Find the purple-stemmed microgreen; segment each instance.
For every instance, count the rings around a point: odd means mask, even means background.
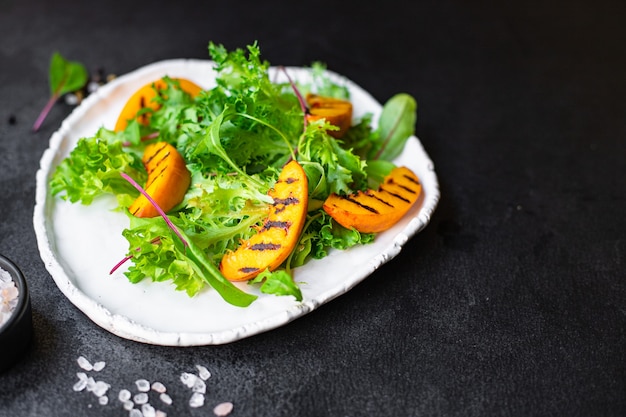
[[[166,214],[160,207],[139,184],[126,174],[122,172],[120,175],[136,188],[155,208],[163,218],[167,224],[181,240],[186,250],[189,249],[186,254],[191,266],[197,274],[220,294],[225,301],[235,306],[246,307],[256,300],[257,296],[245,292],[238,288],[224,277],[216,266],[211,263],[211,262],[197,245],[187,241],[173,223],[169,219]],[[120,265],[133,257],[128,256],[117,265]]]
[[[309,110],[305,100],[284,66],[280,66],[280,68],[284,73],[295,94],[298,99],[301,109],[304,115],[304,128],[306,131],[307,121],[306,115],[309,114]]]
[[[79,90],[84,87],[88,79],[88,73],[85,67],[81,63],[64,59],[57,51],[52,56],[49,69],[49,80],[51,96],[36,120],[33,126],[33,131],[38,131],[46,117],[54,105],[62,95]]]
[[[109,275],[111,275],[125,263],[134,257],[134,255],[127,255],[121,260],[110,270]],[[153,244],[159,244],[160,242],[160,237],[156,237],[150,242]],[[138,252],[142,249],[139,247],[134,250]]]
[[[127,174],[123,172],[119,174],[125,179],[132,185],[153,205],[157,211],[165,221],[169,227],[179,238],[185,247],[190,246],[176,227],[171,221],[166,214],[162,209],[150,195],[133,179]]]

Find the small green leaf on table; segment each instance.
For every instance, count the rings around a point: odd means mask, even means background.
[[[65,94],[76,91],[84,87],[88,80],[88,73],[85,67],[79,62],[67,60],[57,52],[52,55],[49,70],[50,98],[38,117],[33,126],[33,131],[38,131],[53,106],[59,98]]]

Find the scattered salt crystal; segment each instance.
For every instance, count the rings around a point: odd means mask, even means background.
[[[191,397],[189,401],[189,406],[193,408],[197,408],[203,406],[205,398],[203,394],[195,392],[194,392]]]
[[[196,375],[189,373],[183,372],[181,375],[180,379],[183,384],[189,388],[193,388],[193,387],[195,383],[198,378]]]
[[[99,83],[98,83],[94,81],[90,81],[87,86],[87,90],[89,93],[93,93],[94,92],[100,87]]]
[[[206,384],[203,380],[198,378],[195,382],[192,388],[192,391],[198,393],[205,394],[206,392]]]
[[[165,385],[160,382],[155,382],[151,385],[151,389],[156,392],[159,393],[163,393],[167,391]]]
[[[223,417],[226,416],[231,413],[234,407],[233,403],[231,402],[224,402],[215,406],[213,410],[214,414],[219,417]]]
[[[79,99],[77,95],[75,94],[69,93],[65,95],[64,100],[66,104],[71,105],[77,105],[79,101]]]
[[[155,416],[156,417],[167,417],[167,414],[164,412],[160,410],[157,410]]]
[[[211,374],[209,370],[205,367],[201,365],[196,365],[197,370],[198,369],[200,378],[205,381],[211,377]]]
[[[123,389],[119,391],[118,398],[121,402],[129,401],[132,395],[130,391],[126,389]]]
[[[99,404],[102,405],[107,405],[108,403],[108,397],[106,395],[102,395],[104,396],[99,397]]]
[[[136,381],[135,382],[137,389],[141,392],[148,392],[150,389],[150,382],[145,379],[140,379]]]
[[[129,412],[129,417],[143,417],[143,416],[142,412],[138,409],[131,409]]]
[[[105,366],[106,365],[104,361],[99,361],[93,364],[93,370],[97,372],[101,371]]]
[[[87,371],[89,371],[93,370],[93,365],[83,356],[79,356],[77,360],[78,365],[83,369]]]
[[[94,390],[96,383],[95,379],[92,377],[88,377],[86,381],[86,389],[91,392]]]
[[[93,393],[98,397],[104,396],[103,395],[107,392],[110,387],[111,386],[107,383],[103,381],[97,381],[94,386],[93,389]]]
[[[156,413],[156,411],[154,407],[149,404],[144,404],[141,408],[143,416],[144,417],[155,417]]]
[[[78,380],[73,387],[73,390],[78,392],[83,390],[87,387],[87,383],[88,379],[86,374],[83,372],[78,372],[77,374]]]
[[[170,396],[169,395],[165,393],[161,393],[159,397],[162,402],[166,404],[171,405],[172,404],[172,400]]]
[[[77,392],[84,390],[86,387],[87,383],[86,379],[78,379],[80,380],[76,382],[73,387],[73,390]]]
[[[144,393],[138,393],[140,394],[136,394],[133,398],[133,402],[134,400],[135,404],[145,404],[147,403],[149,399],[148,394]]]
[[[127,401],[123,401],[123,408],[128,411],[129,411],[133,409],[135,404],[131,401],[129,400],[125,400]]]

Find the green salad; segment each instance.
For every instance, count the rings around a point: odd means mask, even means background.
[[[247,282],[265,293],[302,299],[302,294],[292,271],[309,260],[325,258],[331,249],[344,250],[356,245],[368,244],[375,239],[375,233],[364,233],[342,226],[323,210],[323,203],[332,194],[344,195],[376,188],[395,166],[393,162],[414,132],[417,105],[413,97],[404,93],[390,97],[376,122],[371,114],[359,116],[339,139],[332,134],[339,129],[326,119],[306,119],[308,110],[303,97],[308,93],[350,101],[350,92],[346,86],[328,76],[325,65],[316,61],[307,69],[310,73],[310,82],[292,82],[287,69],[282,69],[290,82],[276,82],[270,78],[270,64],[261,58],[260,47],[256,42],[244,48],[229,51],[222,45],[210,42],[207,50],[214,64],[216,86],[194,95],[182,90],[177,79],[164,77],[165,86],[155,98],[157,107],[144,106],[137,116],[148,115],[141,124],[138,116],[118,131],[101,127],[93,136],[80,138],[68,157],[59,164],[50,180],[51,194],[71,202],[88,205],[102,195],[115,195],[119,212],[127,213],[129,224],[122,234],[128,242],[127,254],[120,254],[120,263],[112,266],[112,271],[124,265],[126,278],[135,283],[147,278],[156,281],[170,281],[176,289],[192,296],[210,286],[228,303],[245,308],[258,297],[241,289],[223,276],[219,269],[221,259],[259,231],[273,201],[269,194],[285,164],[294,159],[303,167],[308,182],[308,203],[304,225],[294,248],[278,268],[265,270]],[[141,218],[130,213],[128,208],[145,190],[140,189],[149,177],[142,157],[147,146],[156,142],[164,142],[173,146],[183,158],[191,177],[191,182],[181,201],[165,215]]]

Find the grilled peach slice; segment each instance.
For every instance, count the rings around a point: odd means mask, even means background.
[[[417,200],[421,192],[421,185],[418,178],[412,171],[405,167],[397,167],[385,178],[383,184],[376,190],[361,191],[349,195],[341,196],[333,193],[324,201],[323,210],[345,228],[353,228],[360,232],[367,233],[377,233],[388,229],[401,219]]]
[[[148,174],[148,178],[144,188],[150,197],[166,212],[170,210],[182,201],[190,185],[191,177],[184,160],[175,147],[165,142],[156,142],[146,146],[142,160]],[[159,215],[156,209],[144,195],[140,195],[129,207],[130,213],[137,217],[155,217]]]
[[[157,94],[157,90],[163,91],[167,86],[166,82],[162,78],[156,81],[146,84],[134,93],[126,103],[117,119],[114,130],[119,131],[124,130],[128,124],[129,120],[135,119],[137,117],[140,124],[146,125],[149,119],[149,115],[145,113],[138,116],[137,113],[144,108],[150,108],[155,111],[158,110],[158,105],[154,100]],[[197,96],[202,89],[198,85],[186,79],[180,78],[171,79],[178,82],[180,89],[188,93],[193,97]]]
[[[324,119],[329,123],[340,128],[337,130],[329,130],[328,133],[335,138],[341,138],[350,127],[352,122],[352,105],[350,101],[329,97],[322,96],[308,93],[306,97],[306,101],[309,109],[306,117],[309,121]]]
[[[231,281],[245,281],[253,278],[267,268],[275,271],[290,254],[297,244],[306,219],[308,200],[308,187],[306,174],[298,162],[292,160],[284,166],[275,185],[268,193],[274,200],[267,217],[257,233],[247,240],[243,241],[236,250],[228,253],[221,259],[220,268],[223,275]]]

